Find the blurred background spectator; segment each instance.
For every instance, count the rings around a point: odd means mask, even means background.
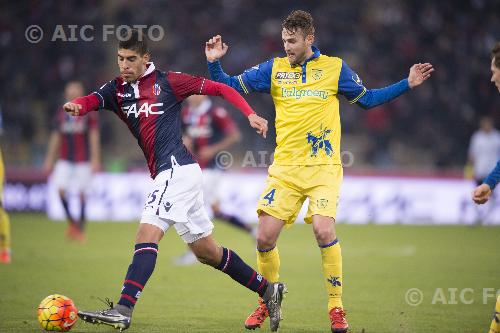
[[[282,56],[281,21],[292,9],[304,9],[312,12],[316,26],[316,44],[324,54],[341,56],[360,76],[367,87],[377,88],[407,77],[410,65],[416,62],[431,62],[437,70],[429,83],[389,104],[367,111],[342,101],[343,135],[342,150],[352,151],[355,159],[353,169],[451,171],[461,170],[467,159],[468,142],[481,117],[488,116],[500,126],[500,103],[497,91],[489,82],[489,52],[495,41],[500,40],[500,2],[496,0],[435,1],[429,0],[353,0],[348,2],[306,1],[224,0],[207,2],[191,0],[175,1],[100,1],[92,0],[70,1],[33,1],[21,0],[0,3],[0,69],[3,79],[0,83],[0,104],[3,110],[4,134],[2,142],[7,168],[41,167],[48,140],[50,119],[63,102],[63,88],[67,81],[82,80],[89,92],[117,75],[116,56],[116,42],[112,35],[106,42],[102,37],[103,25],[161,25],[166,33],[162,40],[151,43],[154,63],[160,68],[208,76],[203,48],[206,40],[214,34],[221,34],[230,47],[228,55],[223,60],[225,71],[234,74],[274,56]],[[110,121],[111,113],[104,113],[101,118],[103,161],[106,170],[128,170],[143,166],[142,155],[120,122]],[[262,140],[247,126],[243,117],[236,110],[233,114],[246,139],[234,149],[236,159],[242,159],[247,150],[273,152],[275,144],[273,127],[267,140]],[[69,37],[69,25],[83,26],[88,24],[94,26],[92,41],[82,40],[77,32],[75,41],[51,40],[58,24],[62,26]],[[270,120],[274,118],[272,99],[266,95],[253,95],[247,99],[255,110]],[[44,37],[40,43],[29,43],[24,36],[26,28],[34,23],[44,29]]]

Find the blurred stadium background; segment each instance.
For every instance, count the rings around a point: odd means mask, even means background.
[[[123,251],[112,252],[126,265],[129,259],[127,247],[133,238],[134,226],[119,227],[109,223],[89,226],[89,241],[86,248],[70,245],[70,249],[79,259],[64,254],[63,229],[51,224],[44,216],[50,207],[52,218],[62,216],[59,203],[42,170],[53,116],[63,102],[63,89],[66,82],[76,79],[83,81],[88,92],[117,75],[116,42],[111,34],[107,42],[102,40],[102,26],[107,25],[160,25],[166,34],[163,39],[151,43],[153,59],[157,68],[207,76],[204,42],[219,32],[231,48],[222,61],[226,72],[236,74],[271,57],[283,54],[280,33],[282,19],[293,9],[309,10],[315,19],[317,44],[323,53],[343,57],[370,88],[381,87],[406,77],[411,63],[429,61],[437,70],[426,84],[388,104],[366,111],[341,99],[342,148],[349,160],[339,211],[339,222],[387,224],[500,224],[499,195],[482,211],[469,202],[474,182],[464,177],[469,141],[482,116],[489,116],[500,126],[500,95],[490,81],[490,49],[500,38],[500,2],[496,0],[474,0],[446,1],[418,0],[287,1],[231,0],[209,1],[30,1],[0,1],[0,102],[3,130],[0,140],[6,168],[5,205],[12,219],[14,264],[9,268],[0,267],[0,287],[7,303],[0,300],[0,332],[24,332],[36,330],[32,324],[36,303],[56,288],[39,282],[33,290],[20,288],[21,283],[30,284],[30,278],[44,279],[44,273],[65,291],[90,307],[87,291],[64,282],[65,269],[50,270],[52,258],[74,259],[84,267],[96,263],[96,270],[73,279],[89,289],[101,270],[120,281],[122,270],[112,271],[99,259],[99,249],[122,246]],[[399,283],[397,293],[381,288],[389,296],[387,302],[378,298],[369,290],[353,297],[353,326],[356,332],[438,332],[485,332],[494,303],[441,307],[429,304],[416,310],[404,303],[404,291],[425,281],[424,292],[438,287],[477,288],[498,286],[498,253],[493,246],[500,235],[498,227],[474,228],[458,226],[429,229],[393,225],[384,239],[384,229],[346,224],[340,232],[345,232],[346,271],[356,282],[345,292],[354,295],[362,288],[370,289],[372,278],[390,282],[408,279],[409,283]],[[103,170],[94,180],[89,218],[99,220],[136,220],[145,199],[148,177],[143,155],[125,126],[110,113],[102,112],[100,118]],[[226,187],[225,208],[254,223],[253,209],[270,159],[259,160],[261,152],[273,153],[275,142],[273,123],[267,140],[259,139],[247,125],[244,117],[236,111],[231,114],[240,126],[244,139],[231,150],[234,161],[224,181]],[[51,39],[58,26],[62,26],[69,37],[70,25],[95,27],[92,41]],[[274,108],[270,96],[254,94],[246,98],[256,111],[271,121],[274,117]],[[321,332],[314,327],[314,320],[327,320],[312,313],[323,310],[321,301],[305,312],[311,316],[308,328],[301,328],[299,319],[291,320],[292,332]],[[382,252],[384,270],[374,265],[369,257],[380,245],[370,237],[371,232],[390,244]],[[42,41],[29,43],[24,34],[29,25],[38,25],[45,31]],[[251,241],[234,244],[250,262],[254,262]],[[222,227],[222,239],[230,241],[240,234]],[[196,323],[184,330],[193,333],[204,324],[202,311]],[[250,308],[246,307],[233,321],[221,321],[221,325],[235,325]],[[290,319],[300,315],[300,306],[292,302]],[[356,266],[358,262],[374,270],[373,278]],[[209,324],[204,332],[229,332]],[[109,235],[119,229],[128,243]],[[461,247],[469,241],[469,233],[473,234],[470,253]],[[248,166],[248,151],[256,160],[258,167]],[[143,325],[141,330],[163,332],[162,328]],[[195,274],[199,267],[178,273],[185,277]],[[432,269],[416,269],[435,259]],[[462,248],[457,253],[445,247],[453,244]],[[375,309],[389,307],[379,319]],[[30,303],[16,300],[16,294],[29,298]],[[310,287],[321,296],[321,285]],[[355,240],[359,231],[364,235],[363,242]],[[112,294],[111,283],[101,291]],[[413,243],[410,234],[425,243]],[[178,297],[189,297],[189,291],[182,291]],[[304,233],[309,233],[304,225],[296,227]],[[46,268],[34,260],[48,262]],[[205,272],[213,285],[212,273]],[[212,306],[216,308],[225,301],[221,300]],[[23,320],[28,326],[18,329]],[[242,303],[231,301],[235,308]],[[180,327],[171,332],[184,332]],[[436,258],[431,254],[444,253]]]

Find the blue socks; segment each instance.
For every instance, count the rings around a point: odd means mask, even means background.
[[[234,252],[223,247],[223,254],[221,262],[216,268],[216,269],[220,270],[230,276],[231,278],[247,288],[258,293],[262,297],[267,289],[268,283],[266,279],[249,266]]]
[[[143,243],[139,244],[136,244],[132,263],[129,267],[126,276],[123,286],[121,296],[118,304],[125,306],[129,308],[133,308],[143,289],[155,268],[158,250],[158,245],[154,243]]]

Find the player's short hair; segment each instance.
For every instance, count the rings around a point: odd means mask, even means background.
[[[314,35],[315,31],[314,25],[313,18],[311,14],[305,11],[301,10],[293,10],[282,23],[282,27],[289,32],[294,33],[299,29],[304,33],[304,37],[310,35]]]
[[[121,49],[133,50],[142,56],[146,54],[150,53],[146,36],[142,32],[137,29],[128,29],[120,35],[119,41],[118,48]]]
[[[493,60],[494,58],[494,65],[498,68],[500,69],[500,42],[497,42],[494,46],[491,52],[491,56]]]

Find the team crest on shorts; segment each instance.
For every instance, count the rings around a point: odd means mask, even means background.
[[[328,205],[328,199],[318,199],[317,202],[318,207],[324,209],[322,208],[326,208]]]
[[[157,83],[155,83],[153,87],[153,91],[154,95],[159,96],[161,92],[161,88],[159,84]]]
[[[164,203],[164,207],[167,213],[169,212],[173,204],[169,202],[165,202],[167,203]]]

